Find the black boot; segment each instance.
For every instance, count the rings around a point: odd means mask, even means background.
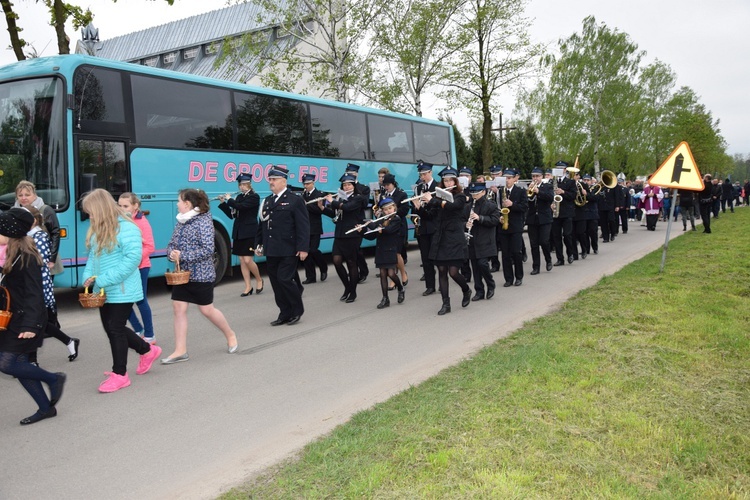
[[[381,301],[377,306],[377,309],[382,309],[388,307],[389,307],[390,303],[389,298],[386,296],[384,296]]]
[[[438,315],[443,315],[451,312],[450,300],[448,297],[447,299],[443,299],[443,303],[441,308],[438,312]]]
[[[466,307],[470,304],[471,298],[472,292],[471,294],[471,290],[468,286],[463,292],[463,296],[462,303],[461,302],[462,307]]]
[[[397,302],[400,304],[404,302],[405,298],[405,288],[402,286],[400,290],[398,291]]]

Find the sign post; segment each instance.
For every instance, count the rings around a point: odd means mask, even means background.
[[[650,178],[649,184],[659,186],[666,189],[671,190],[671,204],[661,264],[659,272],[663,272],[671,232],[672,222],[674,215],[678,189],[697,191],[702,191],[704,187],[703,179],[687,142],[682,141]]]

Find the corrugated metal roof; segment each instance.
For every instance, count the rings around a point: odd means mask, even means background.
[[[257,18],[262,12],[260,7],[251,3],[242,3],[213,11],[102,41],[97,44],[95,56],[122,61],[136,61],[141,59],[203,44],[250,32],[265,27],[257,23]]]

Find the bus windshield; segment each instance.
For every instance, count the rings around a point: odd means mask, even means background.
[[[64,114],[64,94],[61,79],[53,77],[0,83],[0,208],[6,208],[15,202],[15,188],[20,180],[29,180],[35,184],[37,195],[48,205],[59,210],[68,204],[67,191],[65,187],[63,118]]]

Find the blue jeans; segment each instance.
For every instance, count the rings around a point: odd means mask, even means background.
[[[39,411],[44,412],[48,411],[50,407],[49,403],[49,399],[42,385],[42,381],[52,386],[57,380],[57,375],[31,364],[27,353],[22,354],[7,352],[0,352],[0,372],[10,375],[18,379],[21,384],[38,405]]]
[[[144,331],[144,337],[149,338],[153,338],[154,336],[152,314],[150,306],[147,300],[148,277],[150,269],[150,267],[139,269],[141,277],[143,294],[143,299],[136,303],[140,312],[143,325],[142,325],[133,309],[131,312],[128,319],[134,331],[137,332]]]

